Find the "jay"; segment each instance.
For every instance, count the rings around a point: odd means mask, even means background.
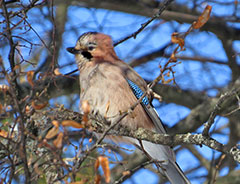
[[[98,113],[102,116],[106,117],[109,121],[113,122],[117,119],[121,112],[124,112],[134,105],[137,101],[148,89],[146,82],[127,64],[118,58],[114,50],[113,43],[111,37],[102,33],[94,32],[87,32],[80,36],[75,46],[66,49],[71,53],[75,55],[75,59],[80,73],[80,84],[81,88],[80,93],[80,101],[87,101],[93,111]],[[129,137],[114,137],[113,141],[131,143],[137,145],[143,149],[151,158],[159,161],[161,167],[161,171],[168,179],[173,184],[183,184],[190,183],[176,162],[173,150],[168,146],[156,144],[143,140],[140,145],[139,141]],[[123,118],[120,123],[123,125],[135,130],[140,127],[163,134],[166,132],[158,115],[151,103],[151,99],[150,95],[146,95],[142,100],[141,103],[136,106],[132,113]]]

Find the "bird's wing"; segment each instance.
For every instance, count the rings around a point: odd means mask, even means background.
[[[142,145],[145,151],[153,158],[158,160],[162,160],[166,158],[166,157],[169,159],[166,165],[162,164],[165,169],[162,170],[172,184],[176,183],[183,184],[190,184],[190,182],[184,174],[176,162],[175,155],[173,151],[169,146],[157,145],[150,142],[144,141],[142,141]],[[145,111],[153,122],[158,133],[166,133],[166,130],[165,130],[161,121],[156,111],[152,106],[146,96],[142,99],[141,104]],[[137,99],[142,98],[140,97],[144,94],[140,87],[139,87],[132,81],[128,79],[127,80],[127,81],[129,85]]]
[[[154,124],[158,133],[166,133],[166,132],[165,128],[164,128],[161,120],[158,115],[156,111],[152,106],[147,96],[146,96],[142,99],[141,104],[145,111],[148,115]],[[144,93],[140,87],[132,81],[130,79],[126,79],[129,85],[137,99],[140,99],[144,94]]]
[[[118,66],[120,66],[124,76],[133,93],[137,99],[141,98],[141,97],[148,89],[146,82],[139,76],[139,74],[125,63],[123,62],[118,62]],[[156,132],[161,133],[166,133],[166,131],[156,111],[151,104],[151,97],[150,95],[146,95],[142,100],[141,102],[141,106],[142,106],[144,110],[152,121],[153,125],[154,123],[155,130]],[[171,147],[166,147],[166,152],[173,161],[175,161],[175,157],[174,152],[169,148]]]
[[[160,161],[165,160],[163,161],[167,161],[166,166],[164,163],[163,166],[164,167],[163,171],[171,183],[187,184],[191,184],[187,178],[182,171],[178,165],[177,166],[175,155],[172,149],[168,146],[159,145],[146,141],[142,141],[142,144],[143,148],[151,157]],[[145,91],[147,90],[147,86],[145,82],[138,74],[136,75],[135,76],[136,72],[132,73],[131,69],[127,70],[126,69],[125,78],[131,89],[136,98],[139,99],[143,96]],[[146,96],[142,98],[141,104],[143,108],[148,115],[154,125],[157,132],[160,133],[166,133],[166,132],[165,128],[164,128],[161,120],[158,115],[156,111],[151,104],[151,102],[148,97],[149,96]]]
[[[142,78],[135,70],[125,63],[125,62],[122,61],[117,63],[119,65],[117,66],[121,68],[122,73],[126,80],[130,80],[131,81],[138,86],[141,90],[145,92],[148,89],[147,84]]]

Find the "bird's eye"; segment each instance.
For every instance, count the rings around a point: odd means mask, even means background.
[[[89,45],[88,50],[92,51],[95,47],[91,46],[90,47]]]
[[[91,51],[95,49],[96,47],[96,43],[92,42],[89,42],[88,45],[88,50]]]

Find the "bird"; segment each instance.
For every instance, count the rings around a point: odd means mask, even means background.
[[[75,59],[80,73],[79,77],[80,85],[80,111],[81,109],[81,102],[87,101],[93,112],[97,113],[104,117],[111,122],[117,119],[121,113],[126,111],[140,99],[142,95],[146,94],[140,103],[136,106],[132,112],[122,119],[119,123],[133,130],[137,130],[138,128],[142,128],[162,134],[166,133],[161,120],[158,115],[152,104],[152,95],[145,92],[149,91],[149,87],[143,78],[132,68],[118,57],[114,49],[112,38],[108,35],[98,32],[86,32],[79,37],[76,43],[75,47],[68,47],[67,51],[75,55]],[[117,142],[124,142],[133,144],[142,149],[151,159],[159,161],[161,171],[168,179],[173,184],[188,184],[190,182],[185,175],[176,162],[174,151],[169,146],[152,143],[148,141],[142,140],[140,145],[138,140],[128,137],[112,137],[113,140]]]

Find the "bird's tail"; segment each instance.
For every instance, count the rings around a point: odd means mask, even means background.
[[[166,166],[166,170],[165,168],[164,173],[172,184],[190,184],[190,182],[184,174],[183,172],[176,162],[170,161],[169,162]]]
[[[178,165],[175,161],[175,156],[173,152],[170,148],[170,147],[152,143],[147,141],[142,141],[141,144],[142,149],[152,158],[159,161],[160,165],[160,169],[172,184],[190,184],[190,182],[184,174],[180,167]],[[139,147],[139,142],[138,145]]]

